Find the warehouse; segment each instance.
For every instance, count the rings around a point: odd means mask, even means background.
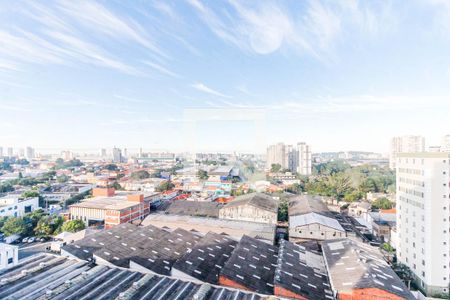
[[[262,193],[253,193],[250,194],[239,196],[220,209],[219,218],[224,219],[273,224],[276,224],[278,215],[278,201],[269,196]]]
[[[274,242],[275,236],[276,224],[271,224],[222,219],[212,218],[207,218],[177,215],[155,214],[151,214],[146,217],[142,223],[143,226],[152,225],[160,227],[177,228],[183,228],[187,230],[194,230],[203,234],[205,234],[211,231],[220,234],[225,234],[238,241],[244,235],[246,235],[272,243]]]
[[[94,299],[98,300],[117,299],[137,300],[142,299],[186,299],[209,300],[224,300],[228,299],[245,300],[257,300],[264,299],[259,295],[242,291],[229,289],[222,287],[215,287],[208,284],[197,284],[192,282],[150,274],[146,274],[118,268],[112,268],[102,265],[96,266],[77,260],[45,254],[37,254],[21,261],[16,267],[0,273],[0,299],[52,299],[56,300],[71,299]]]
[[[328,270],[331,286],[334,293],[338,300],[357,299],[384,299],[388,300],[415,299],[415,298],[397,275],[385,261],[381,255],[378,249],[363,243],[348,239],[339,239],[341,240],[326,241],[322,244],[324,259]]]
[[[276,296],[302,300],[329,299],[334,299],[331,289],[324,261],[322,255],[308,250],[304,247],[287,241],[282,240],[280,244],[278,255],[278,263],[275,271],[274,292]]]
[[[318,240],[339,239],[347,236],[346,230],[343,227],[332,212],[330,212],[319,196],[303,195],[291,200],[289,204],[289,235],[291,239],[295,241],[308,240]]]
[[[206,282],[214,284],[218,284],[219,275],[221,270],[230,257],[238,242],[230,238],[213,232],[208,232],[195,246],[192,251],[187,253],[174,264],[172,271],[172,276],[179,278],[183,278],[194,281]]]
[[[171,269],[173,264],[186,253],[191,251],[197,243],[203,236],[178,228],[167,235],[163,235],[150,241],[145,244],[145,247],[140,250],[133,253],[130,263],[130,268],[136,270],[144,272],[152,272],[164,275],[171,275]]]
[[[219,282],[222,285],[245,290],[259,292],[257,293],[272,295],[274,291],[273,287],[275,268],[277,267],[278,251],[277,247],[247,236],[244,236],[239,242],[232,254],[220,273]]]

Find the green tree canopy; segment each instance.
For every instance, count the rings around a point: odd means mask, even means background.
[[[7,236],[13,235],[16,234],[21,235],[25,235],[28,231],[28,227],[27,222],[23,219],[25,218],[17,217],[10,217],[12,218],[8,218],[1,229],[2,232]]]
[[[40,195],[38,191],[32,190],[28,190],[30,191],[26,191],[21,194],[21,197],[26,199],[27,198],[39,197]]]
[[[393,208],[393,204],[395,204],[388,199],[383,197],[383,198],[376,199],[376,200],[372,202],[372,208],[375,209],[389,209]]]
[[[200,169],[199,169],[197,173],[197,177],[198,175],[199,179],[204,180],[208,179],[209,176],[208,175],[207,171]]]
[[[279,172],[282,168],[283,167],[279,164],[272,164],[271,167],[270,172],[275,173]]]
[[[144,170],[141,170],[131,173],[130,177],[137,180],[149,178],[150,177],[150,173],[149,175],[148,171]]]
[[[67,232],[76,232],[85,229],[85,223],[81,220],[69,220],[62,225],[61,230],[62,232],[66,231]]]
[[[169,181],[165,181],[162,183],[157,187],[156,186],[156,190],[161,192],[164,191],[170,190],[174,188],[176,186],[171,182]]]

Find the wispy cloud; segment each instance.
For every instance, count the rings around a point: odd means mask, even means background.
[[[166,75],[177,78],[181,76],[174,72],[173,72],[166,68],[154,62],[148,61],[144,61],[144,65],[145,64],[149,66],[163,74]]]
[[[190,86],[197,90],[211,95],[227,98],[231,98],[231,96],[227,95],[224,94],[209,87],[202,83],[195,83]]]
[[[361,1],[339,1],[334,4],[327,2],[326,6],[323,1],[316,0],[305,2],[304,7],[287,10],[280,2],[257,2],[252,5],[245,5],[240,1],[230,0],[230,9],[234,10],[236,17],[231,18],[227,10],[216,11],[198,0],[188,0],[203,21],[215,35],[224,41],[246,51],[261,54],[269,54],[282,49],[292,50],[299,53],[307,53],[319,59],[329,55],[339,37],[344,32],[358,31],[364,30],[363,34],[378,32],[381,24],[386,23],[392,25],[389,18],[389,0],[382,6],[373,8]]]

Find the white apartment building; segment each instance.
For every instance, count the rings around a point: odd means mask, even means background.
[[[35,209],[39,209],[39,198],[35,197],[24,199],[20,199],[19,195],[12,194],[4,197],[0,198],[0,217],[8,216],[9,217],[17,217],[22,216],[27,213],[34,211]]]
[[[303,175],[311,175],[312,169],[312,161],[311,150],[310,146],[303,142],[301,142],[293,146],[280,143],[274,145],[270,145],[267,149],[267,158],[266,165],[267,169],[270,169],[272,164],[280,164],[283,169],[288,169],[293,172]]]
[[[399,262],[408,266],[415,275],[418,283],[429,295],[440,293],[449,294],[450,272],[450,237],[449,232],[450,224],[450,153],[428,152],[424,153],[404,153],[398,154],[397,165],[397,193],[396,198],[397,220],[397,255]]]
[[[393,137],[391,140],[391,144],[389,160],[389,167],[395,170],[396,166],[397,157],[398,153],[408,153],[425,152],[425,138],[421,136],[405,135],[406,136]]]

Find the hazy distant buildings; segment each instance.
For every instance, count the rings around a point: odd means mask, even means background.
[[[267,149],[266,164],[267,169],[270,169],[273,164],[278,164],[284,169],[288,169],[293,172],[303,175],[310,175],[312,168],[311,150],[310,146],[303,142],[293,146],[291,145],[286,145],[283,143],[279,143],[274,145],[270,145]]]
[[[425,152],[425,138],[421,136],[406,135],[404,136],[395,137],[391,139],[391,144],[389,162],[389,167],[395,170],[396,166],[397,155],[400,153],[408,153]]]
[[[0,157],[3,157],[3,147],[0,147]]]
[[[102,156],[100,157],[106,157],[107,155],[106,149],[102,148],[104,149],[101,149],[100,155]]]
[[[35,152],[34,148],[30,147],[26,147],[25,158],[30,159],[34,159],[35,157]]]
[[[397,231],[398,235],[397,246],[397,255],[399,262],[408,266],[415,275],[419,285],[430,294],[448,294],[450,281],[449,275],[450,261],[450,237],[449,233],[450,207],[450,153],[428,153],[404,153],[398,154],[396,179],[397,185],[396,203],[397,215]]]
[[[12,147],[8,147],[7,150],[7,156],[11,158],[12,156],[13,158],[13,148]]]

